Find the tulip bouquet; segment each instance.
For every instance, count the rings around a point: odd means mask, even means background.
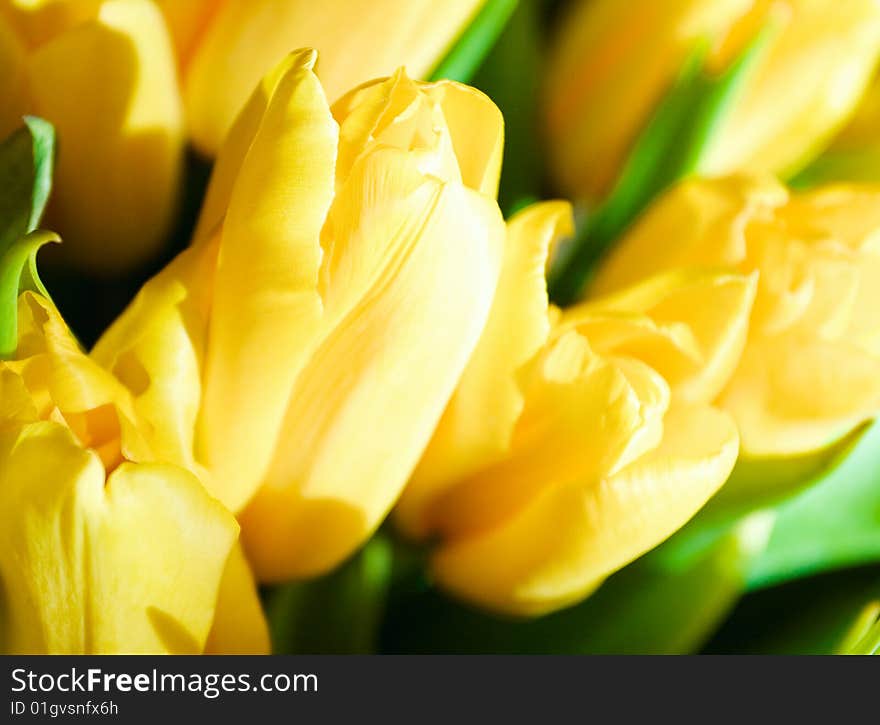
[[[874,0],[455,0],[451,2],[244,0],[0,0],[0,452],[0,651],[15,653],[295,653],[464,652],[555,653],[850,652],[880,651],[880,646],[880,278],[880,4]]]

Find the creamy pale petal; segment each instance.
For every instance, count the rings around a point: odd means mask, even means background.
[[[96,18],[73,28],[36,49],[28,60],[32,112],[55,124],[60,142],[49,221],[65,240],[64,251],[71,261],[107,273],[143,262],[154,254],[170,229],[176,209],[184,139],[183,121],[170,42],[160,11],[149,0],[109,0],[101,5]]]
[[[450,0],[440,4],[426,0],[359,0],[331,3],[317,13],[312,0],[250,0],[246,3],[228,1],[214,17],[190,63],[185,86],[185,99],[194,142],[201,151],[215,153],[235,116],[260,78],[280,57],[298,47],[315,47],[322,54],[318,71],[329,98],[334,99],[363,81],[389,75],[400,65],[405,65],[412,76],[421,77],[429,72],[481,4],[481,0]]]
[[[205,493],[198,481],[182,469],[158,465],[124,464],[107,480],[97,456],[80,448],[66,429],[54,423],[37,423],[20,430],[5,430],[0,436],[0,520],[0,567],[4,600],[3,651],[35,653],[201,653],[212,624],[221,577],[238,529],[233,517]]]
[[[501,274],[486,327],[438,427],[397,507],[397,521],[412,535],[424,533],[423,509],[430,499],[465,475],[475,472],[506,452],[524,402],[516,376],[520,368],[538,352],[549,331],[544,271],[549,245],[555,237],[571,232],[571,208],[566,202],[547,202],[532,206],[516,215],[508,224]]]
[[[235,182],[222,232],[216,277],[197,454],[212,471],[212,491],[235,511],[250,498],[265,472],[277,440],[277,434],[296,375],[316,343],[323,308],[317,289],[321,252],[319,236],[333,193],[337,130],[319,82],[312,71],[314,52],[304,51],[279,82]]]
[[[201,401],[203,368],[215,264],[219,238],[187,249],[153,279],[147,282],[126,310],[103,335],[92,352],[92,357],[129,389],[151,447],[159,459],[183,465],[191,470],[199,470],[193,452],[197,417]]]
[[[663,540],[691,518],[728,477],[737,456],[737,432],[728,415],[709,407],[671,408],[664,420],[664,435],[660,446],[611,477],[579,480],[549,488],[515,516],[492,528],[441,546],[433,561],[433,572],[439,583],[456,595],[496,610],[516,615],[538,615],[577,601],[607,576]]]
[[[333,275],[323,277],[329,332],[297,378],[272,466],[260,491],[241,517],[246,550],[260,580],[275,580],[324,572],[344,558],[367,538],[394,503],[428,441],[484,326],[499,272],[503,227],[497,204],[460,186],[426,179],[413,188],[415,158],[389,148],[379,159],[365,159],[353,173],[331,216],[349,220],[345,228],[335,230],[334,246],[327,264]]]
[[[255,582],[240,545],[236,543],[230,554],[221,581],[213,624],[205,648],[206,654],[269,654],[271,649],[267,622],[263,613]]]

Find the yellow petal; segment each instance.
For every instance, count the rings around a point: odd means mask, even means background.
[[[53,122],[59,134],[59,152],[51,211],[52,224],[65,240],[64,251],[72,262],[106,274],[148,260],[168,234],[176,209],[183,145],[183,124],[171,46],[160,11],[148,0],[108,0],[102,4],[96,18],[75,27],[36,49],[28,59],[32,112]]]
[[[549,246],[555,237],[569,233],[572,226],[570,206],[564,202],[547,202],[534,205],[516,215],[508,224],[501,274],[486,327],[437,429],[398,505],[397,522],[412,535],[424,534],[423,509],[431,498],[466,474],[475,472],[501,455],[508,449],[515,424],[523,408],[523,397],[516,379],[517,372],[542,346],[549,331],[544,270]]]
[[[789,196],[785,187],[770,177],[738,175],[716,179],[693,179],[682,182],[658,198],[619,241],[599,266],[589,289],[590,296],[595,297],[632,285],[657,274],[682,267],[704,267],[713,268],[739,266],[748,254],[746,235],[751,226],[771,216],[788,202]]]
[[[827,447],[839,440],[861,423],[874,416],[880,408],[880,358],[845,342],[783,337],[749,344],[738,370],[719,400],[719,404],[732,413],[741,431],[743,454],[750,456],[791,456]]]
[[[274,69],[261,80],[236,118],[220,150],[213,167],[210,182],[200,212],[197,226],[194,236],[194,242],[200,241],[216,232],[227,212],[233,187],[271,99],[281,79],[303,62],[302,53],[294,52],[286,56]]]
[[[322,307],[317,288],[321,251],[319,236],[333,193],[337,129],[318,81],[311,69],[315,59],[314,51],[303,51],[280,80],[235,182],[223,228],[216,276],[198,446],[199,457],[212,471],[212,491],[235,511],[249,499],[264,474],[277,439],[277,433],[296,374],[315,344]]]
[[[201,402],[203,369],[214,271],[219,238],[191,247],[183,252],[167,267],[145,285],[125,311],[102,336],[92,352],[92,358],[115,376],[130,392],[145,435],[158,459],[178,464],[194,471],[200,471],[194,457],[195,429]]]
[[[391,146],[416,152],[425,152],[421,170],[447,181],[460,181],[470,188],[493,197],[497,195],[503,146],[503,119],[499,110],[489,98],[474,88],[450,81],[426,83],[412,81],[401,68],[390,77],[374,81],[352,90],[337,101],[331,109],[340,126],[340,145],[337,169],[337,185],[344,183],[352,166],[359,157],[379,146]]]
[[[547,70],[544,113],[550,163],[563,188],[579,197],[597,200],[610,188],[636,136],[678,73],[687,55],[699,40],[719,38],[749,11],[752,0],[670,0],[640,3],[636,13],[631,5],[614,0],[579,0],[567,8],[551,47]]]
[[[267,622],[263,613],[253,577],[240,545],[236,544],[231,551],[222,577],[213,624],[205,648],[206,654],[269,654],[271,649]]]
[[[154,0],[163,12],[175,47],[178,64],[181,73],[184,73],[193,54],[207,31],[214,16],[222,5],[221,0]]]
[[[81,23],[94,19],[102,0],[4,0],[0,5],[0,14],[5,14],[11,24],[28,47],[37,47]]]
[[[83,446],[93,448],[98,451],[107,469],[112,469],[123,460],[151,460],[151,449],[141,433],[131,397],[125,388],[81,350],[53,305],[38,295],[28,292],[20,295],[18,310],[20,328],[16,360],[4,363],[8,370],[17,372],[26,390],[35,414],[31,421],[56,416],[72,429]]]
[[[158,465],[124,464],[105,482],[104,471],[96,455],[79,447],[67,430],[53,423],[37,423],[23,429],[0,432],[0,520],[0,571],[3,583],[2,645],[5,652],[30,653],[201,653],[212,624],[221,577],[238,528],[232,516],[206,494],[197,480],[181,469]]]
[[[26,112],[28,105],[26,95],[26,68],[25,51],[11,27],[0,13],[0,66],[3,70],[0,74],[0,98],[4,99],[0,107],[0,139],[4,139],[22,124],[22,117]]]
[[[673,408],[665,415],[663,439],[658,447],[611,477],[575,479],[561,486],[550,487],[517,514],[497,526],[453,541],[441,547],[433,560],[433,571],[439,583],[456,595],[492,609],[516,615],[538,615],[577,601],[608,575],[665,539],[693,516],[729,475],[737,455],[737,433],[730,417],[710,407]]]
[[[467,186],[495,198],[498,192],[504,140],[502,115],[493,102],[480,91],[470,86],[449,81],[440,82],[423,87],[425,93],[440,105],[454,145],[463,183]]]
[[[388,147],[369,155],[356,165],[331,214],[333,244],[321,275],[327,333],[297,378],[284,421],[275,458],[262,488],[242,516],[243,541],[259,578],[273,580],[319,573],[335,565],[365,540],[391,508],[428,441],[475,346],[486,319],[497,279],[504,227],[495,201],[455,184],[442,184],[419,173],[417,158]]]
[[[250,0],[246,3],[226,2],[212,20],[189,66],[185,89],[187,112],[194,142],[201,151],[212,154],[216,152],[233,120],[259,79],[285,54],[296,48],[307,46],[316,48],[321,54],[319,74],[329,97],[333,99],[360,83],[377,77],[390,75],[398,66],[405,65],[412,76],[421,77],[429,72],[481,4],[483,0],[450,0],[441,4],[424,0],[358,0],[354,3],[331,4],[317,12],[310,0]]]
[[[669,403],[669,389],[664,380],[646,365],[635,360],[603,360],[592,351],[584,338],[572,330],[555,341],[531,364],[525,389],[525,406],[516,427],[508,455],[501,460],[457,481],[434,498],[424,516],[428,532],[438,531],[448,537],[464,536],[498,525],[532,503],[547,489],[565,485],[574,480],[596,480],[621,468],[656,445],[662,431],[662,420]]]
[[[720,126],[702,167],[709,174],[728,173],[737,169],[773,172],[787,177],[826,144],[831,136],[846,120],[868,85],[876,67],[880,50],[880,5],[874,0],[851,0],[843,4],[832,0],[788,0],[782,4],[787,12],[777,20],[781,26],[740,97]],[[810,83],[797,82],[809,77]]]
[[[677,400],[686,403],[709,403],[717,397],[737,367],[744,347],[758,282],[757,275],[745,276],[684,270],[661,275],[615,294],[565,310],[559,325],[560,329],[576,328],[586,336],[597,351],[603,354],[630,355],[647,363],[660,373],[670,385]]]

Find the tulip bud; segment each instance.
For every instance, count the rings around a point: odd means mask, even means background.
[[[20,125],[22,114],[36,114],[52,122],[59,133],[59,151],[55,191],[49,213],[50,223],[66,240],[64,253],[74,265],[102,274],[125,270],[150,259],[169,232],[176,209],[183,148],[183,121],[171,46],[162,15],[148,0],[50,1],[36,3],[19,0],[2,0],[0,7],[0,64],[3,68],[0,90],[5,101],[0,112],[0,137]]]
[[[125,380],[164,454],[200,473],[210,491],[240,515],[248,555],[262,579],[276,580],[322,573],[341,561],[372,533],[395,501],[423,451],[483,328],[497,281],[503,223],[495,198],[501,157],[502,123],[498,109],[478,91],[452,82],[417,84],[400,72],[352,91],[330,108],[314,71],[315,51],[297,51],[263,81],[244,108],[218,157],[194,244],[150,283],[96,346],[95,357]]]
[[[634,141],[697,43],[709,43],[711,68],[725,68],[769,22],[775,29],[731,110],[716,129],[699,167],[706,173],[721,174],[743,169],[787,174],[797,170],[825,144],[850,114],[868,83],[880,57],[880,4],[873,0],[853,0],[843,3],[827,0],[679,0],[670,2],[619,3],[614,0],[579,0],[562,22],[549,65],[544,115],[551,161],[559,184],[575,196],[595,203],[611,188]]]
[[[726,268],[742,274],[758,273],[760,282],[742,360],[717,402],[733,415],[741,432],[743,456],[756,458],[803,455],[828,447],[880,411],[880,324],[876,316],[880,283],[880,261],[876,241],[880,220],[880,191],[872,187],[834,186],[794,195],[773,180],[747,177],[686,181],[660,199],[623,239],[597,273],[591,293],[600,294],[622,287],[645,275],[675,268]]]
[[[0,578],[3,582],[3,605],[0,609],[0,650],[10,653],[142,653],[259,652],[268,649],[268,636],[253,583],[237,545],[238,527],[232,515],[206,493],[196,477],[182,468],[154,462],[128,392],[117,380],[82,353],[52,304],[38,295],[28,291],[19,297],[17,349],[11,358],[0,363]]]
[[[178,45],[187,116],[194,145],[205,154],[214,155],[254,86],[291,49],[303,46],[315,47],[322,55],[318,73],[330,101],[366,80],[387,75],[402,64],[417,79],[429,73],[480,7],[484,0],[448,0],[442,4],[425,0],[364,0],[323,4],[320,8],[308,0],[251,0],[243,2],[198,1],[183,9],[179,0],[159,0]]]
[[[607,576],[660,542],[684,524],[726,480],[737,455],[737,433],[730,417],[710,404],[737,363],[754,294],[754,278],[721,274],[673,275],[648,281],[621,294],[561,311],[548,307],[543,275],[550,240],[571,228],[567,205],[551,203],[532,206],[511,219],[499,289],[484,334],[428,449],[399,504],[396,521],[412,536],[440,538],[431,566],[439,583],[456,595],[486,607],[511,614],[535,615],[561,608],[587,595]]]

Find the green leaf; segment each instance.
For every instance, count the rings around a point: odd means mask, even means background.
[[[713,75],[706,69],[709,41],[698,44],[685,63],[677,80],[659,105],[634,145],[608,198],[590,217],[554,262],[548,282],[552,300],[559,305],[571,304],[579,298],[596,262],[654,198],[672,184],[692,173],[697,172],[716,131],[724,119],[776,28],[771,22],[754,39],[721,75]]]
[[[798,173],[787,182],[790,187],[799,190],[812,188],[816,186],[837,182],[847,182],[873,184],[880,182],[880,149],[871,147],[857,150],[831,150],[814,159],[812,163]]]
[[[863,615],[866,605],[880,597],[880,568],[872,567],[840,571],[802,579],[754,592],[745,596],[704,651],[709,653],[738,654],[832,654],[841,652],[843,647],[851,646],[848,641]]]
[[[53,233],[44,231],[34,231],[12,243],[0,257],[0,359],[8,358],[15,353],[18,339],[18,297],[21,289],[31,289],[44,293],[42,286],[36,274],[35,258],[40,246],[50,242],[59,242],[60,238]]]
[[[431,80],[449,79],[464,82],[470,81],[500,35],[517,5],[518,0],[486,0],[478,13],[456,41],[445,57],[439,62],[430,75]]]
[[[790,579],[832,569],[880,561],[880,422],[875,422],[863,433],[803,493],[779,506],[776,526],[767,548],[756,560],[749,574],[749,588],[759,588]]]
[[[609,578],[595,594],[576,606],[538,619],[521,621],[498,618],[455,603],[433,591],[417,592],[397,603],[389,614],[384,649],[391,652],[519,653],[548,654],[623,653],[683,653],[697,650],[741,595],[749,560],[765,545],[771,521],[764,517],[758,517],[742,522],[699,555],[686,561],[663,556],[662,546]]]
[[[21,237],[37,228],[44,212],[50,194],[54,162],[55,142],[54,129],[50,123],[35,117],[24,117],[25,126],[15,132],[0,144],[0,188],[4,189],[0,200],[0,254]]]
[[[505,144],[499,193],[499,205],[507,217],[541,197],[544,153],[535,139],[539,137],[537,111],[539,107],[538,94],[543,62],[541,47],[541,19],[537,0],[521,0],[500,37],[470,83],[483,91],[496,103],[504,117]]]
[[[880,654],[880,601],[874,601],[866,605],[857,616],[838,646],[837,652],[841,654],[862,655],[869,655]]]
[[[368,654],[376,651],[379,628],[392,575],[392,545],[382,533],[375,536],[356,554],[340,567],[328,575],[313,580],[274,587],[266,594],[266,610],[273,642],[273,652],[277,654]]]
[[[38,249],[47,242],[59,242],[59,238],[52,233],[35,231],[45,210],[51,189],[55,146],[54,129],[50,123],[35,117],[24,117],[24,126],[0,143],[0,188],[4,189],[0,201],[0,359],[14,355],[17,344],[18,331],[17,318],[18,297],[21,290],[31,289],[49,297],[37,273],[36,256]]]

